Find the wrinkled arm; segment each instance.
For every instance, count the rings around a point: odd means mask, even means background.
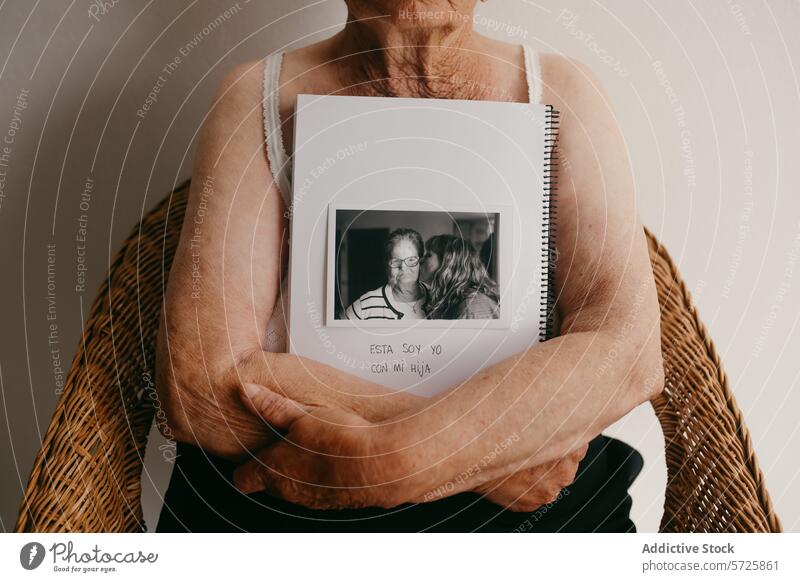
[[[286,257],[286,225],[283,202],[270,174],[263,145],[261,102],[261,63],[251,63],[235,68],[219,86],[200,135],[186,216],[168,282],[157,345],[157,387],[169,421],[169,429],[175,439],[194,443],[215,454],[234,457],[267,442],[266,428],[241,405],[235,386],[229,380],[243,354],[261,345],[263,334],[278,297],[279,284]]]
[[[414,396],[396,392],[327,367],[286,354],[273,354],[263,351],[267,326],[277,302],[288,256],[286,207],[273,180],[264,148],[262,108],[262,62],[253,62],[236,67],[220,84],[200,135],[187,210],[177,251],[171,268],[158,337],[157,354],[157,386],[170,426],[161,427],[167,437],[199,445],[210,453],[235,458],[268,443],[273,433],[243,406],[237,390],[242,383],[258,382],[298,401],[342,407],[375,422],[400,413],[421,400]]]
[[[516,435],[520,439],[492,463],[492,467],[464,483],[463,490],[508,471],[508,465],[517,468],[537,465],[562,457],[663,389],[659,307],[646,242],[636,206],[633,182],[625,144],[609,102],[596,77],[584,65],[577,64],[558,81],[560,95],[570,96],[565,101],[552,94],[552,102],[561,112],[559,147],[557,212],[558,216],[556,278],[562,335],[482,371],[451,392],[439,396],[419,411],[410,411],[408,420],[391,424],[384,448],[404,446],[409,474],[418,473],[414,486],[421,492],[439,485],[440,475],[455,475],[491,452],[499,442]]]

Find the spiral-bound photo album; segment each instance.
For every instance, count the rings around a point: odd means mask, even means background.
[[[398,390],[430,396],[466,380],[481,369],[524,350],[552,334],[554,310],[552,261],[554,228],[552,171],[559,114],[548,105],[456,100],[299,95],[297,102],[294,143],[293,193],[290,207],[289,350]]]

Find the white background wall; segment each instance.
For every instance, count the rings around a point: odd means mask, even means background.
[[[207,108],[214,85],[231,65],[326,36],[341,26],[345,14],[342,0],[239,0],[170,1],[120,0],[90,17],[90,0],[7,0],[0,5],[0,138],[13,137],[0,183],[0,390],[0,521],[0,529],[11,530],[24,485],[56,400],[51,348],[58,348],[66,368],[78,341],[82,322],[112,254],[140,216],[190,171],[196,131]],[[492,0],[479,6],[478,30],[584,60],[599,74],[609,92],[629,146],[644,223],[665,243],[677,262],[726,365],[738,403],[744,411],[775,504],[787,530],[800,531],[797,454],[800,443],[796,420],[800,406],[797,359],[800,348],[800,195],[800,3],[796,0],[562,1]],[[634,516],[641,531],[658,527],[664,480],[661,434],[650,410],[643,406],[613,429],[645,454],[646,470],[634,486]],[[146,509],[152,525],[170,465],[156,451],[148,458]],[[142,118],[136,116],[163,69],[194,38],[200,39],[165,80],[153,108]],[[55,344],[48,342],[47,244],[55,244]],[[78,218],[87,214],[86,292],[76,292]],[[202,35],[203,28],[232,6],[235,13],[210,35]],[[79,207],[87,176],[95,183],[88,209]]]

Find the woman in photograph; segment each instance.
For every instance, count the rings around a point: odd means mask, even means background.
[[[629,486],[642,467],[638,452],[600,432],[663,390],[658,299],[624,139],[601,81],[589,67],[571,58],[488,37],[473,30],[475,0],[344,0],[347,17],[330,37],[237,66],[221,82],[199,140],[185,225],[169,276],[158,343],[156,388],[170,424],[163,433],[181,444],[159,524],[159,531],[520,531],[631,531]],[[519,338],[520,352],[431,397],[390,389],[381,383],[289,353],[285,344],[269,345],[267,336],[286,337],[287,242],[293,205],[291,175],[296,100],[299,94],[459,99],[548,104],[560,113],[558,152],[551,169],[561,184],[553,212],[559,216],[554,277],[560,326],[553,339]],[[416,303],[411,271],[418,244],[395,256],[404,282],[401,297]],[[192,238],[199,212],[203,212],[202,243],[197,251]],[[365,351],[393,339],[375,329]],[[200,264],[204,292],[191,297]],[[414,316],[414,304],[393,306],[406,317]],[[522,228],[537,223],[534,216],[518,216]],[[513,444],[494,457],[492,452],[513,435]],[[466,475],[465,470],[491,458],[483,470]],[[550,502],[544,517],[529,513]],[[614,350],[614,364],[598,371]]]
[[[436,235],[428,240],[425,246],[421,278],[429,290],[427,303],[425,307],[428,319],[499,319],[499,294],[496,282],[492,279],[474,247],[462,238],[452,235]]]
[[[424,307],[427,297],[425,286],[419,282],[420,264],[423,253],[423,244],[421,235],[413,229],[401,228],[391,232],[384,246],[384,261],[387,283],[376,289],[366,292],[345,309],[345,319],[358,320],[374,320],[425,319]]]

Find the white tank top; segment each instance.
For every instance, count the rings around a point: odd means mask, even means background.
[[[283,52],[277,52],[265,58],[263,103],[266,152],[273,177],[288,209],[291,205],[292,188],[291,183],[291,170],[292,158],[287,153],[284,147],[279,111],[279,82]],[[288,277],[283,277],[279,294],[266,333],[264,349],[271,352],[286,352],[288,347]],[[540,61],[537,51],[524,44],[523,50],[529,102],[533,104],[540,104],[542,97],[542,85]]]

